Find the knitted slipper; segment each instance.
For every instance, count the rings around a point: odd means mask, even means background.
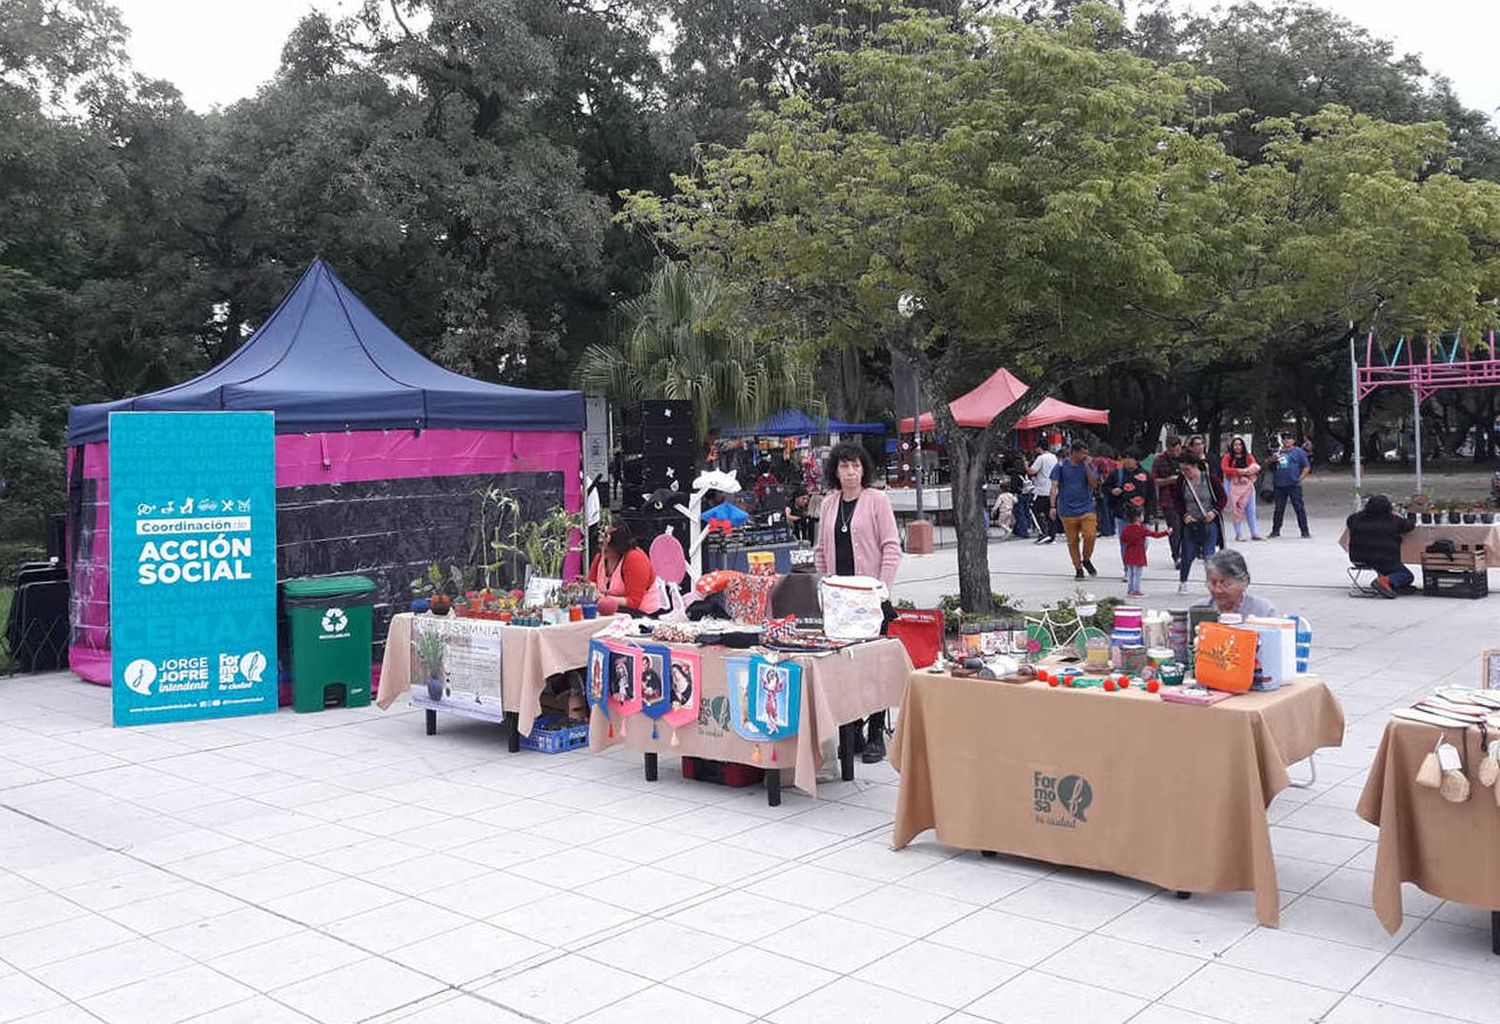
[[[1471,786],[1465,774],[1460,770],[1453,770],[1442,771],[1442,780],[1439,787],[1439,793],[1446,800],[1453,803],[1462,803],[1468,800],[1471,794]]]
[[[1416,784],[1423,787],[1436,789],[1441,786],[1443,779],[1443,773],[1441,769],[1436,751],[1429,752],[1423,759],[1415,778]]]

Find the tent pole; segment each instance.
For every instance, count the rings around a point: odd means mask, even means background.
[[[1421,428],[1421,399],[1420,388],[1414,384],[1412,392],[1413,412],[1414,448],[1416,463],[1416,493],[1421,494],[1423,487],[1422,447]]]
[[[919,371],[914,360],[913,365],[914,404],[914,448],[916,521],[924,520],[922,445],[920,424],[921,406]]]
[[[1349,344],[1351,375],[1351,384],[1353,447],[1354,503],[1356,512],[1359,508],[1362,485],[1361,417],[1359,387],[1359,370],[1356,353],[1355,340],[1355,323],[1351,321],[1349,327]]]

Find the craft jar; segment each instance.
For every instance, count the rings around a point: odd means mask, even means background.
[[[1183,664],[1174,660],[1162,662],[1158,667],[1157,671],[1161,684],[1168,686],[1174,686],[1182,684],[1185,674],[1185,668]]]
[[[1085,670],[1091,672],[1105,672],[1111,667],[1110,643],[1108,638],[1090,636],[1086,639],[1085,652]]]

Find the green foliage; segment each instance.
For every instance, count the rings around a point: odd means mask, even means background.
[[[555,506],[540,517],[518,523],[511,542],[497,540],[492,543],[494,552],[500,556],[518,554],[524,557],[533,575],[551,578],[561,578],[567,554],[579,550],[575,542],[584,528],[582,515],[568,512],[561,507]]]
[[[443,635],[435,630],[421,630],[418,635],[416,649],[418,659],[426,668],[430,678],[441,678],[445,648]]]
[[[62,511],[64,496],[63,462],[59,448],[43,436],[35,419],[14,414],[0,430],[0,479],[5,480],[5,489],[0,494],[0,540],[11,537],[35,540],[44,535],[48,515]]]
[[[666,263],[652,277],[647,292],[621,305],[622,336],[616,346],[593,345],[584,353],[578,376],[584,386],[602,391],[619,404],[629,406],[645,398],[692,400],[699,436],[707,436],[711,412],[734,424],[753,423],[785,408],[815,409],[820,406],[809,362],[792,345],[757,328],[736,312],[738,304],[715,275],[697,271],[682,263]]]

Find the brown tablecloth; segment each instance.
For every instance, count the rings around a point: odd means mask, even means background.
[[[1420,565],[1422,554],[1428,545],[1439,539],[1449,539],[1457,546],[1485,545],[1489,554],[1500,552],[1500,524],[1482,524],[1460,525],[1419,525],[1403,536],[1401,550],[1401,562],[1410,565]],[[1346,528],[1338,539],[1342,548],[1348,549],[1348,532]]]
[[[1479,729],[1442,728],[1417,722],[1392,720],[1387,726],[1356,809],[1359,816],[1380,828],[1372,896],[1375,913],[1387,931],[1394,934],[1402,925],[1402,882],[1411,882],[1435,896],[1492,911],[1500,909],[1500,867],[1494,858],[1500,847],[1500,813],[1491,790],[1478,786],[1477,769],[1482,753]],[[1435,791],[1415,785],[1415,776],[1424,757],[1435,748],[1441,736],[1457,746],[1461,735],[1465,738],[1463,762],[1473,790],[1467,803],[1451,804]]]
[[[752,653],[716,647],[667,645],[702,654],[703,674],[698,723],[676,729],[677,746],[671,745],[673,730],[663,723],[656,726],[657,737],[652,739],[652,721],[639,714],[622,721],[617,714],[606,719],[596,711],[591,724],[590,747],[596,752],[620,741],[637,750],[677,756],[690,756],[781,769],[796,787],[815,797],[819,745],[826,739],[837,739],[838,726],[901,704],[912,666],[903,644],[892,638],[861,643],[827,655],[783,655],[783,660],[792,660],[804,665],[800,727],[796,737],[773,744],[755,744],[740,737],[729,724],[726,702],[715,702],[727,695],[726,658]]]
[[[1258,920],[1273,927],[1279,919],[1279,902],[1266,806],[1288,783],[1286,766],[1343,741],[1343,711],[1322,682],[1305,678],[1272,692],[1243,694],[1210,707],[1169,704],[1139,690],[1112,693],[1055,689],[1039,683],[1011,684],[920,672],[913,675],[902,706],[891,756],[901,775],[893,843],[899,850],[925,829],[935,828],[940,842],[969,849],[993,850],[1137,878],[1171,889],[1198,892],[1254,890]]]
[[[472,620],[483,628],[496,630],[502,638],[501,656],[503,677],[502,704],[504,711],[518,714],[518,731],[523,736],[530,733],[535,718],[539,713],[539,699],[547,678],[553,674],[586,667],[589,639],[612,623],[613,619],[602,618],[538,627],[514,626],[496,621]],[[410,644],[413,614],[401,612],[391,620],[382,666],[377,704],[383,709],[389,708],[411,685],[413,669]]]

